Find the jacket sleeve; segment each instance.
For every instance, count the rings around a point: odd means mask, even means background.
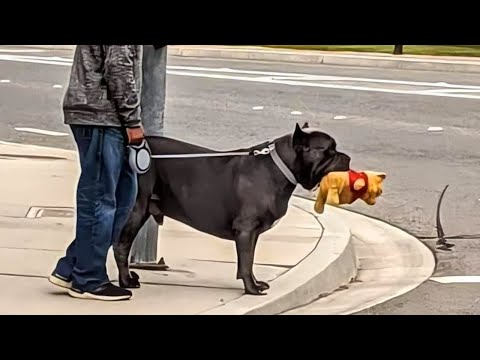
[[[131,128],[141,126],[140,107],[140,94],[136,78],[134,61],[135,53],[134,45],[106,45],[106,54],[104,74],[110,96],[123,126]]]

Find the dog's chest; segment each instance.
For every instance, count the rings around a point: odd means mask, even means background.
[[[267,226],[267,230],[269,230],[273,228],[279,224],[279,223],[286,214],[288,210],[288,201],[286,202],[282,201],[278,201],[275,205],[276,205],[273,209],[269,209],[271,210],[269,216],[268,216],[271,222],[271,226]]]

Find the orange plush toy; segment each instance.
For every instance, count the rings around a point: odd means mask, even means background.
[[[325,204],[336,206],[347,204],[351,204],[358,199],[362,199],[366,204],[373,205],[376,203],[376,198],[382,194],[383,190],[383,183],[386,178],[386,174],[371,171],[357,172],[351,170],[346,172],[332,172],[323,178],[320,184],[314,210],[321,215],[324,211]]]

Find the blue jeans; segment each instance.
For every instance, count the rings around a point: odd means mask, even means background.
[[[90,292],[109,282],[106,267],[106,263],[108,251],[113,242],[117,241],[135,202],[137,191],[137,180],[136,175],[130,168],[121,129],[117,128],[72,125],[71,128],[78,148],[81,168],[81,173],[77,187],[76,200],[77,204],[76,237],[66,251],[66,256],[59,260],[54,273],[72,282],[72,287],[81,291]]]

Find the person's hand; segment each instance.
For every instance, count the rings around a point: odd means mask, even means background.
[[[130,128],[126,128],[127,139],[128,145],[141,143],[144,138],[144,130],[142,126],[138,126],[140,127]]]

